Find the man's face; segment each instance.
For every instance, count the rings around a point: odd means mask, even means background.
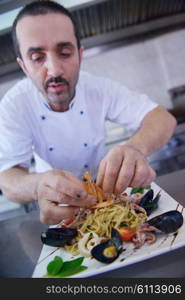
[[[73,25],[70,19],[65,15],[57,13],[48,13],[47,15],[27,16],[20,20],[17,25],[16,31],[22,57],[23,58],[18,58],[18,62],[24,71],[31,79],[47,100],[54,111],[64,111],[68,109],[70,101],[71,101],[75,94],[75,88],[78,78],[83,48],[78,49],[75,35]]]

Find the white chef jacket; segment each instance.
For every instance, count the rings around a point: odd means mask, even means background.
[[[68,111],[62,112],[58,112],[52,111],[43,96],[34,85],[30,79],[26,78],[19,82],[7,92],[0,103],[0,171],[5,170],[17,165],[29,168],[31,159],[35,154],[37,170],[41,172],[54,168],[71,171],[80,178],[85,171],[89,171],[93,176],[97,173],[98,166],[105,153],[105,121],[108,120],[122,125],[129,130],[137,130],[142,120],[146,114],[157,106],[157,104],[148,99],[147,95],[139,95],[129,90],[120,84],[101,77],[97,77],[81,71],[76,88],[76,93]]]

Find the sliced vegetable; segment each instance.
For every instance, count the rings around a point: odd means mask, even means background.
[[[84,257],[80,257],[70,261],[67,261],[63,262],[62,258],[58,256],[54,256],[56,257],[47,265],[47,275],[54,277],[65,277],[73,275],[87,269],[87,267],[82,265],[82,263],[84,259]]]
[[[61,228],[65,227],[69,225],[73,222],[75,218],[72,218],[64,220],[61,226]]]
[[[128,226],[123,226],[121,227],[120,227],[118,231],[119,231],[121,239],[124,241],[131,241],[135,235],[135,231],[133,230]]]
[[[142,193],[143,194],[145,189],[148,189],[146,190],[151,189],[151,188],[150,184],[149,186],[139,187],[134,188],[131,190],[131,194],[138,193]]]

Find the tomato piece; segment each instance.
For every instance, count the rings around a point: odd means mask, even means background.
[[[122,196],[127,196],[129,195],[125,192],[121,193]]]
[[[62,223],[61,228],[64,228],[71,224],[75,218],[70,218],[72,219],[67,219]]]
[[[131,228],[127,226],[124,226],[120,227],[118,231],[119,231],[121,239],[124,241],[132,241],[132,240],[135,235],[135,231],[131,229],[129,229]]]

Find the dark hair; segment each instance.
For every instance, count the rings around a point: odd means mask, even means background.
[[[74,32],[77,42],[77,46],[79,50],[80,46],[80,39],[76,23],[71,13],[66,8],[59,4],[53,1],[39,0],[41,1],[36,1],[26,5],[18,14],[15,19],[13,23],[12,30],[12,36],[15,53],[17,57],[21,57],[20,49],[18,40],[16,34],[16,28],[17,24],[20,20],[26,16],[34,16],[43,15],[47,14],[51,12],[56,13],[60,13],[69,17],[72,22],[74,28]]]

